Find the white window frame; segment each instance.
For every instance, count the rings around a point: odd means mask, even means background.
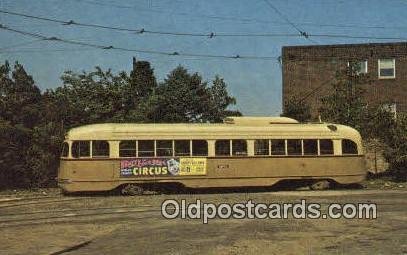
[[[381,58],[383,59],[378,59],[378,78],[381,79],[395,79],[396,77],[396,65],[395,58]],[[393,67],[394,71],[393,72],[393,76],[381,76],[380,73],[381,68],[380,65],[381,60],[392,60],[393,62]]]
[[[368,60],[361,60],[357,61],[354,62],[358,63],[364,63],[365,65],[365,66],[364,70],[359,71],[361,72],[357,71],[358,76],[360,74],[367,74],[368,72]],[[349,67],[350,66],[350,62],[347,62],[347,66]]]

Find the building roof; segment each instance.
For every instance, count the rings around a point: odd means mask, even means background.
[[[342,48],[359,47],[363,47],[392,46],[403,46],[407,47],[407,42],[384,42],[382,43],[371,43],[351,44],[339,44],[319,45],[302,45],[286,46],[282,46],[283,50],[286,49],[299,49],[318,48]]]

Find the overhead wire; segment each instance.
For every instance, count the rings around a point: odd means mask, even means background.
[[[170,52],[150,50],[134,49],[121,47],[117,47],[112,45],[101,45],[97,44],[65,39],[54,36],[46,36],[41,34],[24,31],[8,27],[4,25],[0,24],[0,29],[39,39],[46,41],[56,42],[75,45],[84,46],[105,50],[118,50],[123,51],[143,53],[150,54],[155,54],[169,56],[177,56],[198,57],[211,58],[234,59],[247,59],[254,60],[258,59],[265,60],[276,60],[278,57],[268,56],[256,56],[242,55],[238,54],[233,56],[229,55],[202,54],[196,53],[184,53],[176,51]]]
[[[310,39],[308,33],[304,31],[304,30],[300,28],[294,23],[277,8],[268,0],[264,0],[265,3],[272,9],[282,18],[288,23],[296,30],[300,33],[298,34],[302,36],[306,39],[312,42],[313,43],[317,44],[319,43],[314,40]]]
[[[146,9],[134,6],[125,5],[94,1],[90,0],[74,0],[74,1],[86,3],[86,4],[117,8],[126,9],[131,9],[137,11],[157,13],[168,13],[172,15],[187,16],[197,18],[202,18],[219,20],[239,22],[243,22],[248,23],[248,22],[255,23],[269,24],[286,25],[290,25],[289,23],[276,21],[266,20],[256,18],[252,18],[232,17],[211,15],[199,14],[195,13],[193,14],[189,13],[169,11],[153,9]],[[379,25],[355,24],[325,24],[310,22],[292,22],[297,25],[320,27],[331,27],[344,28],[383,29],[407,29],[407,26],[387,26]]]
[[[391,40],[407,40],[407,37],[395,37],[365,36],[342,34],[310,34],[303,31],[293,23],[293,27],[300,33],[233,33],[209,32],[205,33],[203,32],[199,33],[187,32],[158,31],[141,28],[138,29],[125,27],[120,27],[104,25],[78,22],[71,19],[69,20],[63,20],[37,16],[0,9],[0,13],[32,19],[50,22],[68,26],[77,26],[112,30],[124,32],[133,32],[136,34],[148,34],[163,35],[180,36],[203,37],[209,38],[220,37],[304,37],[308,39],[311,37],[332,38],[357,39]]]

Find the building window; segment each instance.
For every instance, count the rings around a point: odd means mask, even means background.
[[[217,140],[215,143],[215,155],[218,156],[230,156],[230,140]]]
[[[138,143],[138,156],[141,157],[154,157],[154,141],[150,140],[139,140]]]
[[[121,141],[119,145],[119,157],[136,157],[137,155],[136,145],[136,141],[132,141],[128,140],[130,141]]]
[[[247,156],[247,144],[245,140],[232,140],[232,155],[235,156]]]
[[[175,140],[174,142],[175,156],[190,156],[190,141],[188,140]]]
[[[378,74],[380,79],[395,78],[395,59],[379,59],[378,62]]]
[[[349,62],[348,61],[348,66],[349,68],[352,63],[354,69],[355,69],[356,74],[364,74],[368,73],[368,61],[366,60],[361,60],[363,61]]]
[[[156,155],[159,156],[172,156],[173,154],[172,140],[157,140],[156,143]]]
[[[192,143],[192,155],[195,156],[207,156],[208,154],[208,144],[206,140],[193,140]]]
[[[254,155],[269,155],[269,140],[255,140],[254,145]]]
[[[72,145],[72,156],[75,158],[86,157],[90,157],[90,141],[74,141]]]

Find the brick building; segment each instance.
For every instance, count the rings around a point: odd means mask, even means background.
[[[399,112],[407,112],[407,42],[402,42],[398,43],[380,43],[358,44],[327,45],[309,46],[290,46],[282,48],[283,107],[288,100],[293,97],[302,100],[310,106],[313,117],[318,116],[318,112],[321,96],[329,94],[332,87],[331,85],[335,80],[337,71],[347,67],[349,61],[358,62],[360,67],[359,72],[368,74],[373,83],[364,85],[366,90],[365,97],[366,102],[370,104],[387,104],[392,111]]]

